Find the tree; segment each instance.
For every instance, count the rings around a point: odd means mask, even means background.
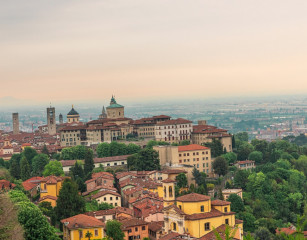
[[[43,176],[48,176],[52,175],[59,176],[64,176],[64,173],[61,162],[57,161],[50,161],[45,167],[43,172]]]
[[[76,161],[73,167],[70,168],[70,175],[76,180],[78,178],[79,178],[83,179],[85,175],[84,172],[83,167],[82,169],[82,164],[77,161]]]
[[[86,238],[88,238],[88,240],[90,240],[93,235],[91,232],[87,231],[87,233],[85,235]]]
[[[227,153],[222,155],[222,157],[223,157],[227,160],[228,164],[234,164],[237,160],[237,155],[233,152],[229,152]]]
[[[213,162],[212,166],[215,173],[219,175],[220,176],[222,175],[223,176],[227,174],[228,170],[228,165],[226,160],[224,159],[226,158],[221,157],[217,157]]]
[[[240,132],[234,135],[236,139],[243,142],[247,142],[249,137],[248,138],[248,133],[246,132]]]
[[[176,179],[177,185],[179,188],[183,188],[187,187],[188,182],[187,179],[186,175],[185,173],[181,173],[175,177],[177,178]]]
[[[246,212],[242,212],[238,214],[238,218],[243,220],[243,227],[244,231],[253,232],[254,232],[255,228],[255,223],[256,219],[254,215],[252,213]]]
[[[93,151],[91,149],[87,149],[85,156],[84,167],[84,171],[85,175],[87,175],[91,173],[95,166],[94,164],[93,157]]]
[[[110,145],[108,143],[102,142],[104,143],[100,143],[97,147],[96,151],[99,158],[103,157],[107,157],[110,156]]]
[[[252,160],[259,164],[260,163],[263,161],[263,153],[259,151],[254,151],[252,152],[248,155],[248,159],[251,160]]]
[[[241,188],[244,190],[246,189],[249,173],[248,171],[244,170],[238,170],[235,175],[234,178],[234,184],[236,187]]]
[[[230,202],[231,202],[231,211],[238,213],[243,212],[244,210],[244,204],[242,200],[238,195],[234,194],[230,194],[227,200]]]
[[[300,171],[304,172],[305,176],[307,176],[307,156],[303,155],[299,157],[298,160],[297,159],[294,163],[295,168]]]
[[[204,144],[205,146],[210,148],[211,150],[211,155],[212,157],[216,157],[220,156],[224,153],[223,149],[223,145],[222,145],[221,141],[214,138],[212,141],[213,142],[209,142]]]
[[[237,157],[238,160],[244,160],[248,159],[249,154],[254,150],[253,146],[247,142],[242,142],[242,144],[238,147],[237,154],[238,154]]]
[[[45,144],[41,152],[42,154],[46,154],[48,157],[50,154],[46,145]]]
[[[30,178],[30,166],[28,161],[25,156],[23,156],[20,163],[20,176],[23,181],[24,181]]]
[[[214,233],[217,240],[233,240],[235,236],[238,229],[238,227],[234,227],[233,230],[228,224],[227,226],[226,224],[225,229],[223,232],[219,231],[217,231],[214,227]]]
[[[78,189],[78,185],[70,179],[66,178],[63,183],[62,187],[59,193],[55,210],[58,218],[58,220],[64,219],[81,213],[85,212],[85,203],[83,198],[82,197],[79,193]]]
[[[159,156],[158,152],[154,150],[149,148],[144,148],[146,149],[143,149],[138,153],[128,157],[127,160],[128,169],[132,170],[141,171],[145,170],[146,171],[156,170],[160,170],[160,165]]]
[[[121,229],[121,223],[115,220],[108,220],[106,224],[106,235],[112,239],[113,240],[123,240],[125,235]]]
[[[33,159],[37,154],[36,150],[30,147],[25,147],[23,153],[22,151],[22,155],[24,155],[28,161],[30,165],[32,165],[32,161]]]
[[[44,154],[39,154],[35,156],[32,161],[32,169],[33,175],[37,176],[41,176],[44,170],[45,166],[49,163],[49,159],[48,155]]]
[[[131,154],[138,153],[141,149],[141,147],[135,144],[131,143],[127,145],[127,154]]]
[[[10,172],[11,176],[17,179],[21,178],[20,177],[20,164],[21,154],[13,154],[10,160]]]
[[[255,232],[255,239],[262,240],[270,240],[271,238],[271,234],[267,228],[262,227],[258,228]]]

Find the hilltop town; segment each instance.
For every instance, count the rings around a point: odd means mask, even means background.
[[[7,216],[8,222],[0,221],[0,229],[8,229],[1,237],[9,237],[20,228],[20,239],[101,239],[127,240],[134,239],[199,239],[203,240],[222,239],[287,239],[288,235],[307,237],[307,232],[300,231],[300,224],[306,212],[306,197],[304,192],[307,185],[306,174],[307,148],[285,140],[271,142],[256,139],[249,141],[248,133],[244,132],[233,135],[227,130],[210,125],[204,120],[199,120],[197,124],[187,119],[161,115],[138,119],[125,117],[125,108],[112,95],[109,106],[102,108],[102,112],[96,120],[82,122],[77,109],[73,106],[64,119],[61,113],[57,119],[55,107],[47,107],[47,124],[39,127],[37,131],[31,133],[19,131],[19,113],[12,113],[13,132],[0,132],[0,186],[2,206],[11,206],[11,208],[0,207],[0,213]]]

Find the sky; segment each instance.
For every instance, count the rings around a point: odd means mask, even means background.
[[[94,101],[108,101],[113,93],[121,104],[128,100],[143,101],[169,99],[207,98],[254,96],[284,94],[307,94],[307,1],[269,0],[264,1],[242,0],[192,0],[65,0],[42,1],[38,0],[0,0],[0,99],[16,99],[21,102],[29,101],[44,103],[55,102]]]

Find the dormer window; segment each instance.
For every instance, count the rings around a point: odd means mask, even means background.
[[[228,212],[228,208],[226,207],[224,207],[224,211],[225,213]]]

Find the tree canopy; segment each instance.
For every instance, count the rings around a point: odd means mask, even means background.
[[[52,175],[59,176],[64,176],[64,173],[61,162],[57,161],[50,161],[45,167],[43,172],[43,176],[48,176]]]

